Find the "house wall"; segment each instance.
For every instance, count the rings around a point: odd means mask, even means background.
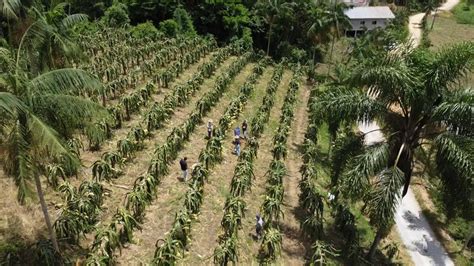
[[[383,28],[384,28],[389,24],[389,20],[387,19],[351,19],[350,22],[353,31],[360,31],[364,30],[364,25],[367,30],[372,30],[378,27]]]
[[[342,2],[346,4],[349,7],[356,7],[365,6],[369,6],[369,0],[342,0]]]

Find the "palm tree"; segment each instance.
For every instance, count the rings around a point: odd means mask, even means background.
[[[8,20],[17,20],[19,17],[20,12],[23,6],[21,2],[21,0],[0,0],[0,9],[1,15],[7,19]]]
[[[312,62],[314,68],[315,62],[316,50],[319,45],[327,43],[329,39],[329,19],[326,12],[324,12],[324,7],[316,6],[312,6],[310,20],[311,22],[308,28],[307,37],[311,40],[313,47],[313,53]]]
[[[331,45],[330,60],[332,60],[333,53],[335,41],[340,38],[341,31],[346,29],[350,26],[350,22],[348,18],[343,12],[348,8],[344,2],[336,1],[334,0],[334,3],[330,3],[331,7],[327,11],[328,22],[331,26]]]
[[[316,98],[313,106],[314,110],[323,119],[330,118],[349,128],[357,122],[378,121],[385,138],[369,145],[354,145],[354,143],[363,142],[364,134],[345,134],[341,137],[347,138],[338,149],[345,149],[351,145],[359,148],[350,152],[339,152],[340,156],[334,160],[340,170],[333,179],[338,186],[344,197],[355,200],[363,199],[365,203],[364,211],[369,215],[372,224],[378,229],[368,257],[372,258],[378,244],[393,222],[393,215],[400,196],[400,189],[403,185],[401,196],[406,195],[410,184],[414,163],[423,159],[416,156],[421,149],[428,149],[436,155],[435,164],[446,187],[457,196],[463,198],[467,208],[473,204],[471,196],[474,191],[472,184],[473,168],[473,152],[472,145],[474,93],[472,89],[459,89],[455,86],[467,72],[472,71],[472,63],[474,59],[474,42],[455,45],[437,52],[432,52],[421,49],[401,49],[372,57],[357,63],[347,81],[342,84],[324,91]]]
[[[30,189],[30,182],[33,177],[50,236],[56,249],[58,248],[44,198],[40,180],[40,174],[45,163],[62,158],[68,158],[79,165],[77,156],[73,154],[62,137],[72,129],[85,126],[98,112],[104,114],[104,110],[96,104],[78,95],[98,89],[102,86],[96,79],[84,71],[76,69],[58,69],[36,75],[21,67],[27,59],[22,57],[18,52],[16,60],[9,49],[0,47],[0,99],[0,115],[3,119],[0,122],[2,145],[6,152],[4,159],[4,168],[7,174],[13,176],[18,187],[18,200],[23,204]]]
[[[55,68],[58,66],[64,66],[66,60],[77,59],[80,54],[80,50],[76,42],[69,37],[68,32],[72,26],[88,19],[87,15],[81,14],[76,14],[66,15],[65,10],[67,3],[60,3],[46,12],[41,12],[33,6],[30,10],[35,20],[27,29],[21,38],[18,50],[18,58],[22,52],[30,60],[16,63],[28,63],[29,69],[35,73]]]
[[[261,14],[269,28],[268,31],[268,36],[266,54],[268,57],[271,43],[271,39],[273,28],[278,19],[282,16],[287,15],[291,12],[290,3],[283,0],[259,0],[256,5],[255,8],[259,14]]]

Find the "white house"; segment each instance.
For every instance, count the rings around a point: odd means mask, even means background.
[[[348,9],[343,13],[349,18],[352,28],[351,30],[357,33],[357,32],[367,30],[372,30],[376,28],[385,28],[389,23],[395,16],[392,12],[388,6],[367,6],[363,7],[356,7]]]
[[[369,6],[369,4],[370,0],[342,0],[341,2],[345,3],[348,7],[352,8],[352,7]]]

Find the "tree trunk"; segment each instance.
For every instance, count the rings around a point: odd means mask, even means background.
[[[383,237],[383,233],[384,231],[381,227],[377,232],[370,248],[369,252],[367,256],[368,261],[371,262],[372,262],[376,251],[379,244]]]
[[[270,23],[269,29],[268,36],[267,48],[266,55],[269,56],[270,45],[271,41],[271,36],[273,23]]]
[[[59,253],[60,253],[59,248],[54,230],[53,230],[49,214],[47,208],[43,193],[39,176],[39,174],[35,171],[34,175],[35,183],[42,210],[45,220],[50,238],[53,244],[55,250]]]
[[[434,26],[435,21],[437,14],[437,9],[434,11],[432,23],[430,29],[432,30]]]

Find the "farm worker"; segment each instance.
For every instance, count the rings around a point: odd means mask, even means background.
[[[334,200],[335,199],[335,195],[330,192],[328,192],[328,199],[330,202]]]
[[[240,132],[240,127],[236,127],[234,130],[234,137],[237,138],[237,137],[240,138],[240,134],[241,130]]]
[[[256,216],[256,232],[257,238],[259,241],[262,235],[262,233],[264,222],[260,215],[258,213]]]
[[[236,135],[234,142],[235,146],[234,150],[237,156],[240,156],[240,138],[237,136]]]
[[[187,161],[187,157],[185,157],[179,161],[179,162],[182,172],[183,179],[186,183],[187,179],[188,169]]]
[[[207,131],[209,140],[212,136],[212,132],[213,128],[212,120],[209,120],[207,126]]]
[[[248,130],[247,132],[248,127],[247,120],[244,120],[241,127],[242,127],[242,130],[243,136],[246,140],[248,136]]]

